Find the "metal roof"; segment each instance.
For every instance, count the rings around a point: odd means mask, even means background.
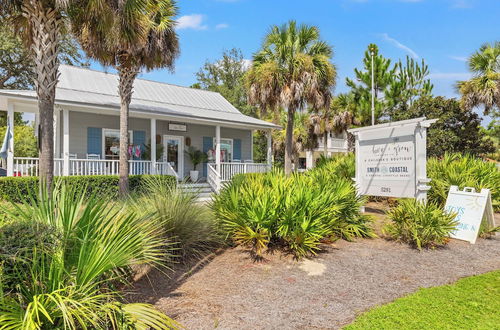
[[[223,97],[219,93],[174,85],[141,79],[136,79],[130,107],[131,111],[184,118],[202,119],[223,122],[243,124],[247,124],[260,128],[278,128],[280,127],[268,122],[244,115]],[[120,99],[118,95],[118,75],[66,65],[60,65],[60,76],[56,91],[56,103],[73,103],[79,105],[101,106],[119,109],[120,105]],[[16,96],[26,98],[36,98],[36,92],[27,90],[0,90],[0,94]]]

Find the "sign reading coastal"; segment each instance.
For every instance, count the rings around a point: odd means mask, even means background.
[[[360,189],[362,194],[382,196],[414,197],[415,193],[415,147],[412,135],[406,137],[366,141],[360,141],[359,147],[361,183]]]
[[[393,122],[357,128],[349,129],[348,132],[354,135],[355,141],[356,175],[355,180],[359,194],[375,196],[416,198],[421,201],[425,201],[427,197],[427,191],[431,188],[428,184],[431,180],[427,178],[426,167],[427,160],[426,153],[427,128],[437,119],[428,120],[423,117],[413,119]]]

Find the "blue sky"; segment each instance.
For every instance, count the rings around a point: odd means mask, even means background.
[[[144,78],[176,84],[189,86],[196,81],[195,74],[207,59],[212,60],[219,58],[223,49],[240,48],[246,58],[250,59],[253,53],[258,50],[264,36],[271,25],[284,23],[291,19],[304,23],[318,26],[324,40],[332,45],[335,53],[333,60],[338,69],[338,75],[336,92],[346,91],[345,77],[352,76],[354,67],[360,67],[364,51],[369,43],[376,43],[383,55],[395,60],[409,55],[416,58],[423,58],[429,66],[435,94],[450,97],[456,96],[454,89],[455,81],[469,78],[465,59],[483,43],[500,39],[500,26],[499,22],[500,0],[287,0],[178,0],[180,10],[178,31],[181,45],[181,55],[176,64],[175,72],[171,73],[164,69],[142,74]]]

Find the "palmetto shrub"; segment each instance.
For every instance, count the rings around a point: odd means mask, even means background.
[[[157,223],[162,230],[165,241],[168,244],[175,241],[173,253],[176,256],[184,260],[188,259],[192,257],[197,258],[203,257],[206,253],[221,245],[224,241],[224,237],[219,229],[219,225],[212,212],[207,206],[197,203],[195,191],[191,193],[182,191],[175,185],[166,185],[156,177],[152,176],[144,180],[144,190],[142,194],[135,196],[128,201],[128,205],[129,209],[136,213]]]
[[[495,163],[485,161],[481,159],[469,155],[455,154],[445,154],[442,159],[432,158],[428,159],[427,167],[428,177],[432,179],[430,183],[431,189],[428,194],[429,200],[436,203],[441,206],[444,206],[451,185],[459,186],[461,189],[465,187],[472,187],[479,191],[483,188],[487,188],[491,190],[493,207],[496,211],[500,211],[500,172]]]
[[[454,220],[455,215],[449,214],[436,204],[431,202],[425,203],[420,202],[413,199],[402,199],[397,206],[391,209],[388,213],[388,218],[392,221],[384,229],[387,234],[394,239],[410,244],[419,249],[442,245],[447,243],[449,235],[456,227],[458,223]]]
[[[336,154],[331,157],[324,157],[323,155],[317,160],[316,167],[309,171],[308,170],[308,175],[315,176],[323,176],[327,175],[333,179],[338,177],[347,179],[351,179],[355,177],[355,157],[354,153],[349,153],[345,154]]]
[[[73,187],[56,186],[50,199],[46,191],[36,198],[30,196],[22,203],[3,210],[8,215],[2,226],[2,242],[9,244],[2,252],[2,265],[9,265],[0,270],[0,329],[148,329],[168,329],[176,327],[176,323],[148,304],[127,304],[115,288],[117,283],[125,282],[124,271],[132,265],[159,262],[165,254],[161,231],[158,225],[123,209],[106,198],[88,195]],[[41,228],[40,237],[33,236],[33,228]],[[13,240],[18,236],[19,245]],[[48,233],[49,227],[54,233]],[[49,240],[55,240],[52,245]]]
[[[358,197],[351,182],[341,178],[335,181],[321,180],[302,174],[293,174],[286,177],[280,170],[265,174],[238,175],[211,201],[211,207],[222,224],[223,229],[235,243],[251,246],[256,255],[261,256],[263,251],[271,245],[286,247],[298,258],[318,252],[320,242],[324,239],[336,239],[340,238],[351,239],[355,237],[373,236],[368,219],[358,213],[363,200]]]

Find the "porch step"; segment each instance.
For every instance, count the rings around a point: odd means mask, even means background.
[[[199,203],[204,203],[210,200],[211,200],[211,196],[213,192],[212,187],[207,183],[182,183],[178,185],[179,189],[184,192],[187,193],[195,194],[197,198],[196,198]]]

